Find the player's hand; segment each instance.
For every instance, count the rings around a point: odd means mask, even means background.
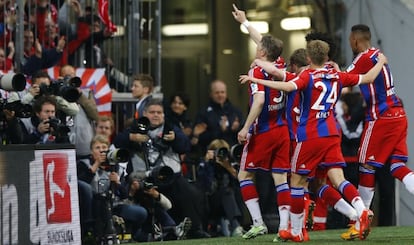
[[[383,53],[379,53],[378,56],[378,62],[383,64],[387,64],[388,63],[387,58]]]
[[[244,144],[247,140],[248,129],[243,128],[239,131],[238,135],[238,139],[239,143]]]
[[[247,20],[246,16],[245,11],[239,10],[235,4],[231,5],[233,6],[234,11],[232,11],[232,16],[233,14],[234,19],[240,23],[242,23]]]
[[[250,76],[246,75],[241,75],[240,74],[239,79],[240,84],[243,84],[249,81],[252,81],[252,78]]]

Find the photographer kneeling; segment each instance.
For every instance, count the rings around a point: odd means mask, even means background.
[[[145,177],[145,173],[140,174],[136,173],[130,176],[129,187],[129,200],[146,208],[149,214],[143,226],[139,237],[137,241],[142,242],[148,241],[150,236],[154,240],[181,240],[186,234],[191,225],[191,222],[189,218],[184,219],[184,221],[178,225],[174,221],[167,211],[172,207],[171,201],[164,195],[157,190],[156,181],[152,178]],[[157,226],[161,224],[161,227]]]
[[[132,223],[133,235],[134,239],[139,236],[141,227],[148,215],[146,209],[137,204],[123,201],[128,199],[128,194],[124,179],[118,173],[118,163],[108,162],[109,148],[110,143],[108,137],[101,135],[96,135],[91,142],[91,159],[81,159],[78,163],[78,180],[85,188],[85,184],[89,184],[93,193],[92,200],[81,200],[87,207],[88,201],[92,204],[92,216],[94,219],[94,229],[95,235],[99,242],[109,242],[108,240],[112,239],[112,243],[116,241],[116,231],[113,224],[112,215],[115,214]],[[113,206],[114,212],[111,209]]]
[[[208,145],[205,157],[200,161],[198,170],[197,181],[198,184],[207,195],[209,202],[209,217],[213,228],[220,225],[221,229],[220,232],[225,236],[241,236],[243,231],[239,221],[242,217],[243,202],[242,202],[239,184],[237,177],[237,170],[233,164],[232,160],[237,161],[236,156],[233,155],[229,145],[224,139],[215,139]]]
[[[134,172],[146,172],[148,176],[152,175],[163,167],[171,170],[171,175],[157,182],[158,190],[168,197],[172,202],[172,208],[168,211],[177,223],[187,217],[191,218],[192,226],[187,237],[194,238],[204,238],[210,236],[203,229],[202,225],[204,212],[203,209],[203,199],[199,190],[182,176],[180,155],[189,151],[191,147],[188,137],[176,126],[170,126],[165,123],[163,103],[160,100],[152,99],[145,105],[143,114],[149,121],[148,125],[144,125],[142,118],[135,120],[132,127],[124,132],[118,134],[114,141],[116,147],[128,148],[131,153],[131,158],[127,169],[129,173]]]

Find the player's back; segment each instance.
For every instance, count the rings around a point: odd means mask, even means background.
[[[389,66],[387,63],[375,80],[374,83],[361,85],[359,86],[367,106],[366,109],[366,119],[367,121],[378,119],[378,117],[390,108],[395,107],[402,107],[401,101],[397,95],[394,85],[394,80]],[[377,57],[380,51],[379,49],[374,48],[370,48],[357,56],[347,70],[348,73],[359,74],[366,74],[377,62]]]

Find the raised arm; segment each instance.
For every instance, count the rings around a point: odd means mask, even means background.
[[[250,82],[261,84],[270,88],[272,88],[281,91],[290,92],[296,90],[298,90],[297,89],[296,85],[292,82],[272,81],[268,80],[264,80],[248,76],[249,75],[240,75],[239,78],[239,82],[242,84],[246,83],[248,81],[252,81]]]
[[[245,26],[248,31],[251,38],[256,44],[259,44],[262,38],[262,35],[251,25],[247,19],[245,12],[246,11],[239,10],[235,4],[233,4],[233,7],[234,11],[232,11],[232,13],[236,21],[237,21],[244,26]]]
[[[285,71],[281,69],[278,69],[273,62],[266,61],[258,59],[255,59],[252,65],[256,65],[262,68],[268,73],[275,77],[276,79],[283,80],[283,79],[285,76]]]
[[[385,55],[381,53],[379,53],[378,56],[378,60],[377,64],[366,73],[367,74],[362,75],[361,84],[373,83],[375,79],[381,71],[383,68],[384,64],[388,63],[387,62],[387,59]]]

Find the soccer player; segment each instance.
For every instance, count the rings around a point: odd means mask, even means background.
[[[290,201],[290,190],[287,181],[287,174],[290,170],[289,155],[289,136],[285,116],[285,93],[256,84],[252,83],[249,87],[250,96],[250,110],[244,125],[238,134],[238,139],[240,143],[245,143],[240,166],[238,177],[240,184],[242,196],[252,218],[253,224],[250,230],[243,235],[243,238],[248,239],[267,233],[267,228],[263,221],[258,201],[258,194],[253,180],[255,171],[271,171],[275,186],[277,198],[277,203],[280,217],[279,232],[287,232],[288,228]],[[271,36],[263,36],[257,46],[256,53],[256,58],[269,61],[275,61],[279,56],[282,51],[282,42]],[[272,80],[272,77],[259,67],[257,66],[248,71],[250,75],[259,79],[265,79]]]
[[[358,189],[363,200],[366,206],[370,207],[372,199],[374,195],[375,181],[375,169],[383,167],[386,164],[390,164],[391,175],[401,181],[409,192],[414,194],[414,176],[412,171],[405,165],[408,158],[408,153],[406,141],[407,135],[407,121],[406,114],[401,101],[397,95],[395,90],[393,77],[389,66],[387,64],[370,84],[364,84],[359,86],[366,103],[366,114],[365,123],[358,154],[361,165],[359,169],[359,184]],[[376,60],[380,50],[371,46],[371,33],[369,27],[365,25],[359,24],[352,27],[349,39],[350,46],[356,57],[346,71],[349,73],[357,73],[362,74],[366,73],[376,64]]]
[[[386,62],[385,55],[379,55],[377,65],[365,75],[355,75],[325,69],[324,64],[328,58],[329,45],[325,42],[318,40],[308,42],[306,51],[311,62],[309,68],[305,69],[299,76],[288,82],[278,82],[258,79],[247,75],[241,75],[239,81],[243,83],[248,81],[265,85],[278,90],[289,92],[296,90],[301,91],[300,104],[301,103],[299,125],[297,131],[297,144],[292,159],[291,194],[291,207],[290,216],[292,229],[290,240],[297,242],[305,241],[302,233],[304,205],[304,186],[306,185],[307,175],[319,165],[325,167],[332,185],[340,191],[356,210],[359,218],[355,225],[355,229],[359,231],[359,236],[361,240],[365,239],[369,234],[372,212],[366,208],[359,195],[358,191],[349,181],[345,180],[342,169],[345,164],[341,151],[339,133],[335,119],[333,109],[340,93],[341,88],[371,82],[378,74]]]
[[[309,181],[316,182],[315,191],[317,194],[317,200],[324,200],[323,202],[330,205],[353,221],[356,221],[358,217],[356,210],[343,199],[340,193],[331,186],[326,184],[326,170],[318,168],[315,173],[309,174]],[[289,64],[290,72],[278,69],[272,63],[259,60],[253,62],[274,76],[274,79],[279,79],[283,81],[288,81],[295,78],[303,70],[308,67],[306,51],[305,49],[296,49],[290,57]],[[286,115],[291,143],[291,149],[294,149],[296,145],[296,131],[300,117],[300,110],[299,95],[298,91],[293,91],[287,94]],[[312,218],[313,218],[309,211],[312,205],[310,197],[305,192],[305,209],[304,226],[302,230],[304,241],[310,240],[306,228],[313,222]],[[274,239],[274,242],[289,239],[291,233],[287,234],[282,232]],[[346,234],[355,238],[359,238],[359,232]]]

